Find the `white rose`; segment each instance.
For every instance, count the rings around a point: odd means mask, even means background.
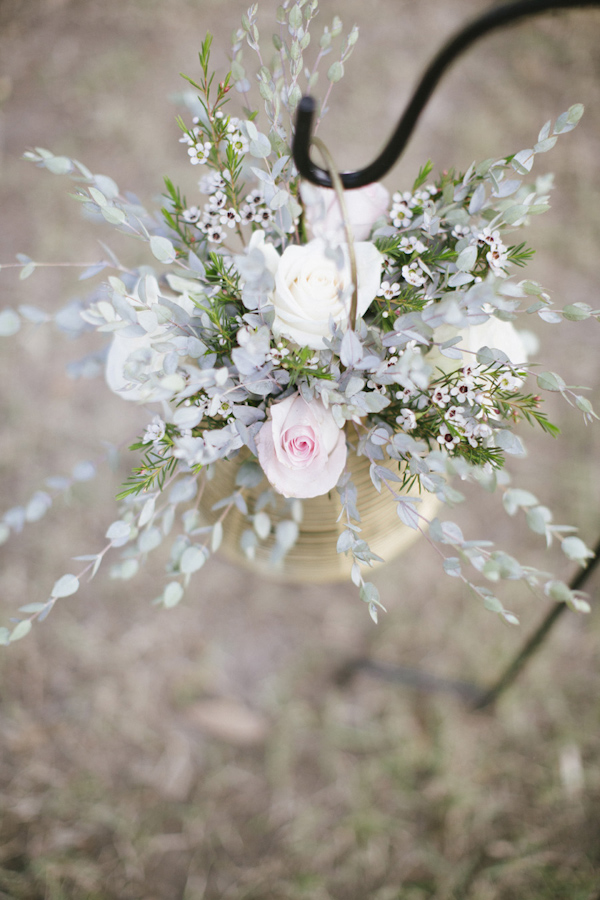
[[[152,372],[162,375],[162,368],[165,355],[152,349],[150,336],[146,334],[138,337],[126,337],[117,332],[113,336],[106,360],[105,376],[108,387],[115,393],[124,399],[138,402],[151,399],[148,395],[148,388],[143,384],[127,377],[126,368],[128,363],[133,364],[140,361],[142,357],[147,357],[151,364],[145,364],[141,367],[145,373]]]
[[[301,246],[293,245],[287,247],[281,257],[275,277],[275,290],[273,300],[275,311],[273,329],[274,335],[287,337],[299,345],[315,349],[325,349],[325,339],[331,335],[330,318],[344,329],[348,329],[352,290],[352,282],[347,244],[340,245],[344,259],[344,266],[339,270],[334,261],[326,255],[326,243],[318,239]],[[362,316],[371,304],[379,288],[382,263],[382,256],[371,242],[359,242],[354,245],[357,265],[358,298],[357,315]]]
[[[313,185],[308,182],[302,182],[300,190],[305,207],[305,222],[308,230],[314,238],[320,238],[334,242],[346,242],[346,236],[339,201],[334,190]],[[362,241],[368,238],[376,220],[387,213],[390,203],[390,194],[381,183],[373,183],[364,187],[346,191],[344,198],[354,240]]]
[[[168,335],[168,326],[159,325],[157,319],[154,329],[138,336],[129,336],[129,326],[114,332],[106,360],[105,377],[109,388],[124,399],[133,401],[152,402],[151,388],[142,382],[128,376],[128,368],[134,375],[138,366],[139,372],[145,376],[152,374],[162,375],[165,352],[154,350],[153,343]],[[196,283],[171,273],[166,278],[174,293],[162,293],[156,278],[150,274],[138,280],[132,291],[131,298],[138,304],[145,303],[150,311],[155,304],[159,303],[162,296],[168,297],[170,301],[177,304],[190,315],[195,311],[196,305],[189,295],[189,290],[196,290]],[[143,281],[144,289],[141,297],[139,292]]]
[[[526,363],[529,356],[525,341],[515,327],[512,322],[501,320],[492,315],[485,323],[460,329],[447,325],[443,325],[435,330],[434,337],[436,343],[442,343],[460,334],[463,340],[455,347],[464,353],[462,361],[450,359],[442,355],[437,347],[433,347],[425,358],[430,365],[443,371],[449,373],[466,364],[476,364],[475,354],[484,346],[504,352],[514,366]]]
[[[475,353],[484,346],[500,350],[505,353],[513,365],[524,364],[527,360],[528,356],[524,341],[512,322],[501,320],[492,315],[485,323],[469,328],[464,332],[462,344],[458,348]]]

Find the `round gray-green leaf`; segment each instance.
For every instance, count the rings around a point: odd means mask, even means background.
[[[163,603],[166,608],[171,608],[177,605],[180,601],[183,595],[183,586],[178,582],[172,582],[167,585],[163,594]]]
[[[206,561],[206,556],[203,550],[197,546],[193,545],[185,549],[181,557],[179,567],[180,571],[185,574],[191,574],[197,571],[203,566]]]
[[[23,620],[17,624],[10,635],[9,642],[14,642],[23,638],[31,631],[32,625],[31,620],[25,619],[27,620]]]
[[[176,251],[171,241],[164,237],[153,235],[150,239],[150,249],[156,259],[163,263],[168,264],[172,263],[176,257]]]
[[[0,314],[0,337],[9,337],[14,335],[20,330],[21,324],[20,316],[11,308],[5,308]]]
[[[54,598],[66,597],[76,593],[79,588],[79,580],[74,574],[65,574],[58,580],[56,582],[52,590],[51,595]]]

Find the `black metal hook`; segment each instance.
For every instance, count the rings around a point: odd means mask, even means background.
[[[458,56],[480,38],[497,28],[516,23],[528,17],[554,10],[594,7],[600,7],[600,0],[517,0],[492,9],[475,19],[454,36],[439,52],[427,68],[393,134],[381,153],[372,163],[360,170],[340,174],[345,189],[358,188],[379,180],[393,167],[406,146],[419,117],[444,73]],[[300,100],[297,113],[296,132],[292,148],[294,160],[299,173],[305,179],[319,186],[333,187],[329,172],[313,163],[310,157],[312,126],[316,104],[312,97],[306,96]]]

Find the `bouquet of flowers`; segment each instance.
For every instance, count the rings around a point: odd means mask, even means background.
[[[527,382],[534,337],[514,327],[520,311],[553,322],[584,320],[600,312],[578,302],[557,312],[540,284],[517,277],[532,252],[515,234],[532,217],[547,210],[552,176],[531,176],[536,157],[575,127],[584,110],[578,104],[544,126],[531,148],[434,178],[430,161],[422,167],[410,189],[389,192],[379,183],[341,194],[301,182],[290,155],[294,117],[304,79],[312,91],[323,59],[331,55],[321,115],[358,37],[356,28],[344,39],[339,18],[321,32],[312,68],[306,59],[318,0],[285,0],[279,10],[271,64],[264,63],[253,6],[234,37],[230,72],[218,81],[210,69],[211,36],[201,45],[198,76],[186,98],[180,141],[199,180],[190,199],[168,179],[161,212],[150,212],[106,176],[93,174],[81,163],[39,148],[24,155],[36,165],[73,178],[86,217],[109,223],[120,236],[148,243],[150,264],[130,270],[112,252],[81,275],[86,279],[113,270],[84,302],[51,316],[29,305],[0,313],[0,334],[51,319],[75,335],[92,329],[109,337],[103,367],[108,387],[125,401],[149,410],[148,425],[131,448],[139,458],[119,496],[119,517],[108,527],[104,549],[81,558],[82,571],[59,578],[46,601],[26,605],[12,628],[0,629],[1,642],[19,639],[63,597],[77,592],[83,575],[95,573],[110,548],[121,548],[121,558],[110,571],[115,578],[131,578],[156,547],[171,540],[166,586],[155,602],[168,608],[178,604],[191,577],[234,531],[241,555],[251,561],[261,557],[276,571],[292,553],[311,503],[325,502],[337,524],[331,548],[348,561],[348,572],[375,620],[382,601],[365,573],[383,559],[362,525],[363,494],[383,495],[394,519],[383,530],[408,535],[427,533],[447,575],[462,579],[489,609],[516,623],[492,589],[502,579],[521,580],[540,593],[586,611],[586,600],[561,581],[522,563],[485,540],[465,539],[458,524],[434,515],[440,502],[453,506],[463,498],[451,482],[456,475],[498,492],[509,516],[522,510],[530,528],[550,541],[557,539],[567,557],[584,565],[592,553],[570,528],[554,525],[550,511],[529,491],[512,487],[504,468],[505,456],[525,453],[515,427],[522,419],[555,436],[537,390],[559,392],[589,420],[597,418],[589,401],[554,372],[537,373],[535,393]],[[25,521],[42,517],[61,485],[54,480],[22,507],[8,511],[0,525],[2,540]],[[261,112],[254,109],[242,52],[248,46],[257,56]],[[30,275],[39,264],[21,255],[22,277]]]

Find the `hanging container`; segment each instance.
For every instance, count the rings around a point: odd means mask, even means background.
[[[234,507],[229,511],[224,522],[224,535],[220,550],[227,558],[260,574],[292,583],[323,583],[348,580],[353,562],[351,554],[338,553],[336,549],[338,538],[345,528],[344,515],[340,519],[341,503],[337,490],[314,498],[302,500],[302,514],[297,541],[280,562],[273,564],[274,530],[279,522],[290,518],[290,507],[283,497],[277,497],[277,505],[264,507],[271,521],[271,534],[255,548],[253,558],[249,558],[240,545],[243,533],[252,528],[249,518],[254,514],[256,501],[268,486],[266,480],[244,494],[248,509],[248,518]],[[384,485],[380,494],[373,485],[370,476],[370,462],[366,456],[359,456],[350,448],[347,466],[357,490],[361,532],[359,536],[367,542],[372,551],[387,563],[406,550],[419,536],[419,531],[409,528],[398,517],[394,498]],[[205,483],[199,511],[207,522],[213,523],[223,511],[212,511],[213,505],[235,493],[237,472],[249,454],[242,452],[235,458],[215,464],[213,477]],[[413,489],[406,496],[421,496],[418,512],[430,519],[440,503],[435,495]],[[388,459],[378,464],[393,471],[398,471],[398,462]]]

